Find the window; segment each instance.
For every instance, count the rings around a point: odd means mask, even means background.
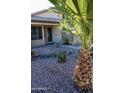
[[[34,40],[38,39],[37,34],[37,28],[36,27],[32,27],[31,30],[31,36],[32,40]]]
[[[42,27],[31,27],[31,39],[34,40],[42,39]]]
[[[38,31],[39,39],[42,39],[42,28],[40,27],[38,27]]]

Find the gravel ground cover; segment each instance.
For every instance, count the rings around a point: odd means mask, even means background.
[[[66,63],[58,63],[56,58],[44,58],[33,61],[32,60],[31,71],[31,82],[32,92],[30,93],[92,93],[92,91],[87,91],[81,92],[77,90],[74,86],[73,81],[73,69],[76,64],[76,56],[71,55],[70,57],[69,55]]]
[[[73,70],[76,63],[77,56],[79,52],[79,47],[67,46],[63,45],[59,47],[55,47],[54,45],[44,45],[46,46],[35,47],[37,48],[32,48],[33,51],[37,51],[39,55],[37,57],[33,58],[31,68],[31,84],[32,92],[30,93],[92,93],[92,91],[86,91],[80,92],[75,86],[74,88],[73,77]],[[67,62],[63,63],[58,63],[55,55],[61,52],[67,52],[68,54]]]

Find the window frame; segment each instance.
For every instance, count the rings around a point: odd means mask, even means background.
[[[39,36],[40,38],[39,33],[40,30],[37,28],[41,28],[41,36],[42,35],[41,39],[43,39],[43,35],[42,26],[32,26],[31,29],[32,27],[36,28],[36,33],[37,39],[32,39],[32,32],[31,34],[31,40],[40,40]],[[32,31],[32,29],[30,30]]]

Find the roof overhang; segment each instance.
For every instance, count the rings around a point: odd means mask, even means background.
[[[51,18],[41,17],[35,16],[31,16],[31,24],[35,25],[33,24],[38,25],[59,25],[60,20],[59,19]]]
[[[31,25],[49,25],[54,26],[55,25],[59,25],[59,23],[55,22],[43,22],[39,21],[41,22],[37,21],[31,21]]]

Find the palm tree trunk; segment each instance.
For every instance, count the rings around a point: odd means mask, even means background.
[[[85,49],[81,49],[80,52],[77,62],[77,64],[74,69],[74,80],[77,86],[82,90],[92,89],[92,58],[93,60],[92,55],[92,50],[88,49],[87,50]]]

